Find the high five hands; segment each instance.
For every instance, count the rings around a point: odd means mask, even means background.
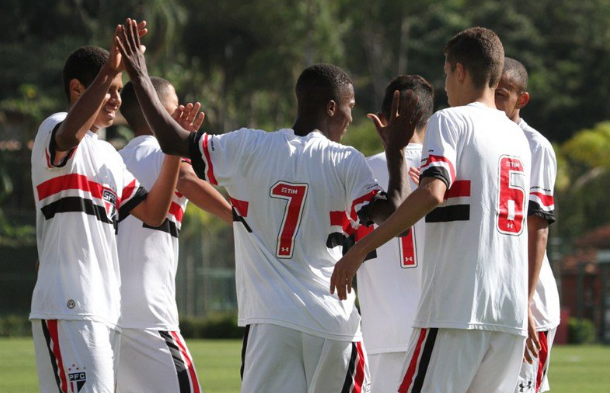
[[[117,26],[114,37],[114,43],[113,50],[116,46],[122,57],[122,64],[132,79],[139,75],[146,75],[147,71],[144,54],[146,47],[140,44],[140,37],[147,33],[145,20],[138,24],[135,20],[128,18],[125,24]]]
[[[419,122],[423,114],[421,110],[417,111],[418,96],[413,96],[412,89],[406,92],[402,101],[400,99],[400,91],[396,90],[393,96],[392,106],[390,118],[385,120],[388,122],[385,125],[377,115],[371,113],[366,116],[373,121],[384,146],[384,149],[393,148],[397,148],[401,149],[407,146],[414,133]]]

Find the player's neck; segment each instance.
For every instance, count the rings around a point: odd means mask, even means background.
[[[495,89],[485,88],[481,89],[471,88],[465,90],[461,98],[459,105],[466,105],[477,102],[489,108],[496,109],[495,102]]]
[[[296,136],[305,136],[314,131],[318,130],[324,134],[323,128],[319,122],[311,119],[301,117],[297,117],[292,127],[293,130]]]

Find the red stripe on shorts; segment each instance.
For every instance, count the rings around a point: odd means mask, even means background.
[[[358,363],[356,367],[356,373],[354,379],[354,387],[352,391],[354,393],[361,393],[363,384],[365,379],[365,371],[366,359],[364,355],[363,347],[362,346],[362,342],[356,342],[356,346],[358,353]]]
[[[67,393],[68,391],[67,383],[67,379],[65,371],[63,364],[61,352],[59,342],[57,320],[47,320],[47,326],[51,337],[52,345],[52,351],[56,359],[61,385],[60,387],[62,392]]]
[[[429,329],[421,329],[417,344],[413,355],[410,362],[406,373],[402,383],[399,388],[399,393],[407,393],[411,387],[413,383],[414,377],[418,364],[420,360],[420,356],[423,343],[427,335]]]
[[[540,392],[540,389],[544,375],[544,372],[546,367],[546,363],[548,356],[548,349],[547,332],[538,332],[541,348],[539,354],[539,360],[537,373],[536,386],[536,393]]]
[[[174,338],[179,347],[186,366],[188,371],[189,376],[191,381],[192,391],[195,393],[201,393],[199,383],[194,367],[192,360],[187,350],[184,342],[182,341],[180,336],[174,331],[172,331],[171,334]]]

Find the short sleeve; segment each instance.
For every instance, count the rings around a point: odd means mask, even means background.
[[[547,220],[550,224],[555,221],[554,204],[554,198],[553,193],[556,177],[556,158],[551,144],[542,144],[532,151],[532,167],[528,211],[528,216],[535,215]]]
[[[361,214],[367,211],[370,204],[375,198],[384,198],[385,194],[375,178],[363,155],[354,149],[347,162],[346,190],[349,201],[348,211],[351,220],[358,221],[359,216],[362,224],[367,225],[371,224],[368,219],[368,214]]]
[[[136,178],[124,167],[123,176],[123,182],[120,199],[119,208],[119,221],[123,220],[130,214],[133,209],[139,205],[142,201],[146,199],[147,191],[140,184]]]
[[[442,112],[438,112],[429,119],[423,146],[422,155],[422,166],[420,169],[420,178],[430,177],[440,179],[447,185],[447,189],[450,189],[456,177],[456,166],[457,134],[456,125],[451,122]]]
[[[71,149],[58,164],[54,164],[56,158],[57,150],[55,139],[55,135],[67,115],[64,113],[59,113],[47,118],[41,125],[38,131],[37,138],[40,138],[42,143],[37,153],[44,157],[37,162],[41,162],[46,169],[64,168],[71,158],[73,157],[77,147]]]
[[[195,172],[201,179],[205,180],[214,185],[219,185],[224,186],[239,168],[246,152],[245,146],[247,146],[248,132],[256,132],[253,130],[249,130],[244,129],[220,135],[213,135],[202,132],[193,133],[190,138],[190,155],[191,163]]]

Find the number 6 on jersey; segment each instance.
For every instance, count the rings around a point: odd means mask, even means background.
[[[308,184],[294,184],[280,181],[270,188],[270,196],[273,198],[285,199],[287,202],[282,222],[278,236],[278,243],[276,253],[276,257],[286,259],[293,257],[294,241],[300,225],[308,189]]]
[[[523,228],[524,220],[525,202],[524,169],[521,160],[517,157],[505,156],[501,156],[499,164],[499,192],[498,207],[497,226],[500,233],[510,235],[516,235],[520,234]]]

